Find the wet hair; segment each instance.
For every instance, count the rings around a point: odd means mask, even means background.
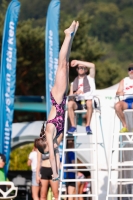
[[[41,129],[40,138],[42,138],[45,142],[46,140],[45,127],[44,123],[45,125],[45,122],[44,122]]]
[[[41,129],[40,138],[35,139],[35,143],[34,141],[35,146],[39,151],[40,153],[44,154],[44,151],[46,147],[46,140],[45,127],[44,122]]]
[[[36,138],[34,141],[34,148],[37,148],[36,143]]]

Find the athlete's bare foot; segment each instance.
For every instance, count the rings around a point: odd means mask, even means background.
[[[73,36],[75,31],[76,26],[76,22],[74,20],[68,29],[67,27],[67,29],[63,32],[67,35],[70,36],[70,35]]]
[[[77,31],[79,26],[79,22],[77,20],[75,28],[74,35],[74,37]]]

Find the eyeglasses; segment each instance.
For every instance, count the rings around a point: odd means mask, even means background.
[[[133,69],[133,67],[129,67],[128,70],[128,71],[132,71]]]
[[[86,70],[84,69],[86,68],[81,66],[76,68],[79,70],[82,69],[82,70]]]

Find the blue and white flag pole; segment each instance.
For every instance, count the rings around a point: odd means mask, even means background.
[[[53,87],[55,79],[55,76],[58,64],[59,48],[59,35],[58,31],[59,27],[59,23],[60,5],[60,0],[51,0],[50,4],[49,4],[46,21],[46,25],[45,44],[45,53],[46,63],[45,67],[46,79],[46,100],[47,116],[47,118],[50,111],[51,106],[50,95],[51,88]]]
[[[12,130],[12,125],[14,109],[14,95],[15,91],[16,75],[16,31],[20,6],[20,2],[17,0],[12,0],[9,5],[7,10],[5,19],[3,35],[2,44],[1,57],[0,78],[0,130],[0,152],[4,154],[6,157],[6,163],[7,161],[6,169],[6,173],[7,173],[9,161],[10,153],[11,138]]]

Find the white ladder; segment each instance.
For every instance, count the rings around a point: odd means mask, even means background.
[[[69,149],[66,148],[66,142],[69,137],[67,133],[68,125],[68,112],[66,109],[65,116],[64,134],[63,147],[62,159],[61,176],[60,180],[61,178],[59,193],[59,200],[63,199],[61,198],[72,197],[76,197],[76,199],[79,197],[92,197],[92,200],[98,200],[98,155],[97,144],[98,146],[97,139],[97,127],[95,133],[95,134],[89,135],[87,137],[87,133],[85,132],[81,133],[74,133],[72,137],[74,137],[75,144],[75,148]],[[84,182],[91,182],[91,187],[92,189],[91,193],[85,194],[76,194],[70,195],[66,194],[62,194],[62,182],[79,182],[77,181]],[[65,153],[69,151],[74,151],[76,156],[76,152],[80,151],[81,152],[88,152],[88,154],[92,154],[93,160],[91,163],[79,163],[75,162],[74,164],[64,164],[65,162]],[[88,179],[77,179],[77,177],[74,179],[63,179],[64,169],[65,168],[71,166],[75,168],[70,170],[71,169],[66,170],[67,172],[70,171],[76,172],[79,171],[91,171],[92,175],[92,177]],[[86,136],[88,139],[88,148],[77,148],[76,139],[77,135],[78,137],[82,137]],[[83,110],[76,110],[75,112],[75,116],[78,114],[82,114],[87,112],[85,109]],[[100,111],[96,109],[93,110],[93,115],[95,116],[95,120],[97,121],[96,117],[96,113]],[[89,141],[89,137],[93,137],[92,136],[94,137],[94,141]],[[84,169],[82,168],[78,169],[78,167],[85,167],[88,169]],[[103,139],[103,143],[102,144],[104,148],[104,138],[101,139]],[[106,153],[105,151],[105,157],[106,155]],[[107,161],[107,157],[106,157],[106,161]]]
[[[125,186],[128,187],[128,185],[133,185],[133,175],[132,178],[124,178],[124,172],[128,171],[129,172],[133,171],[133,157],[132,160],[124,161],[123,159],[124,153],[126,154],[127,152],[131,154],[130,152],[133,152],[133,132],[122,133],[114,132],[113,131],[112,137],[111,148],[111,152],[109,162],[109,173],[108,180],[107,195],[106,200],[114,199],[118,199],[119,196],[119,200],[122,200],[122,197],[128,197],[125,199],[132,197],[133,197],[133,193],[131,194],[124,193],[124,188]],[[133,110],[128,109],[124,111],[124,114],[127,114],[129,112],[133,114]],[[118,160],[116,159],[119,159],[119,162],[117,162]],[[115,177],[111,177],[114,175],[115,175]],[[113,160],[115,157],[115,161]],[[133,125],[133,120],[132,123]],[[115,128],[115,123],[114,126]],[[121,129],[121,124],[120,127]]]

